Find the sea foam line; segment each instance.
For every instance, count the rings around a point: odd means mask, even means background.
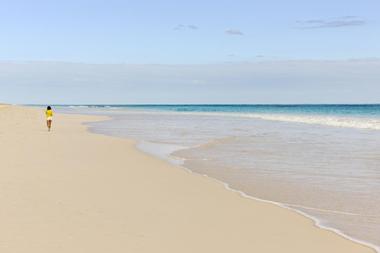
[[[214,180],[215,180],[220,183],[223,184],[226,189],[237,193],[241,195],[242,197],[258,201],[275,205],[295,212],[307,218],[312,220],[315,226],[321,229],[324,229],[333,232],[346,239],[351,241],[368,247],[373,249],[377,252],[380,253],[380,247],[369,242],[368,242],[354,238],[346,234],[342,231],[338,229],[324,225],[323,225],[321,220],[302,211],[295,208],[293,208],[282,203],[263,199],[251,196],[239,190],[238,190],[231,188],[229,184],[208,176],[209,175],[203,175],[205,176]]]
[[[327,230],[333,232],[346,239],[351,241],[368,247],[373,249],[377,252],[380,253],[380,247],[369,242],[357,239],[346,234],[342,231],[338,229],[324,225],[320,219],[304,212],[296,208],[306,209],[324,212],[328,212],[347,215],[351,215],[355,216],[360,214],[347,212],[339,211],[309,207],[298,205],[284,203],[263,199],[249,195],[242,191],[233,188],[227,183],[210,176],[206,174],[202,174],[194,171],[184,166],[186,158],[179,158],[183,160],[181,164],[174,164],[190,174],[194,174],[206,177],[218,183],[223,185],[226,190],[231,191],[238,194],[244,198],[262,202],[278,206],[289,210],[297,213],[307,218],[312,220],[314,225],[319,228]],[[135,147],[139,150],[150,155],[152,155],[159,159],[164,160],[172,164],[169,157],[165,158],[146,151],[140,148],[138,143],[141,142],[135,140]]]
[[[167,111],[143,111],[128,109],[124,109],[123,112],[134,114],[134,113],[143,114],[153,114],[174,115],[178,114],[183,115],[206,116],[232,117],[243,118],[249,118],[273,121],[290,122],[296,123],[313,124],[337,127],[350,128],[361,129],[380,130],[380,118],[351,117],[339,116],[317,115],[289,114],[261,113],[217,112],[189,112]]]
[[[184,166],[185,159],[183,159],[183,163],[175,165],[191,174],[195,174],[206,177],[219,183],[223,185],[226,190],[231,191],[238,194],[244,198],[271,204],[284,208],[297,213],[307,218],[312,220],[314,225],[319,228],[327,230],[333,232],[346,239],[359,244],[369,247],[373,249],[377,252],[380,253],[380,247],[369,242],[368,242],[354,238],[346,234],[342,231],[338,229],[324,225],[321,220],[298,209],[299,208],[308,209],[318,211],[335,213],[340,214],[351,215],[355,216],[360,214],[338,211],[308,207],[299,205],[289,204],[274,201],[263,199],[249,195],[242,191],[233,188],[227,183],[217,179],[208,175],[195,172],[188,168]],[[144,150],[140,149],[142,152],[146,153]],[[139,149],[136,143],[135,147]]]
[[[245,198],[266,203],[275,205],[289,210],[297,213],[313,221],[313,223],[316,227],[333,232],[346,239],[351,241],[368,247],[373,249],[377,252],[380,253],[380,247],[369,242],[368,242],[354,238],[346,234],[342,231],[335,228],[323,225],[321,220],[302,211],[287,205],[283,203],[272,201],[251,196],[242,191],[233,188],[227,183],[219,180],[215,178],[211,177],[206,174],[202,174],[194,172],[187,168],[180,166],[191,174],[197,174],[206,177],[219,183],[223,185],[225,189],[236,193]]]
[[[188,168],[184,166],[184,158],[182,164],[173,165],[177,166],[191,174],[195,174],[206,177],[219,183],[223,185],[225,189],[236,193],[245,198],[254,200],[275,205],[295,212],[307,218],[312,220],[315,226],[321,229],[324,229],[333,232],[346,239],[351,241],[368,247],[373,249],[377,252],[380,253],[380,247],[369,242],[368,242],[354,238],[346,234],[342,231],[335,228],[324,225],[321,220],[302,211],[297,209],[296,207],[306,209],[317,210],[322,211],[322,210],[330,212],[334,210],[317,209],[289,204],[289,205],[282,203],[269,200],[263,199],[249,195],[242,191],[233,188],[227,183],[217,179],[208,175],[195,172]],[[164,160],[170,163],[170,159],[156,156],[153,154],[145,151],[138,147],[138,140],[134,140],[135,148],[146,154],[155,156],[156,158]],[[98,133],[93,128],[89,127],[88,130],[97,134],[109,136],[108,134],[104,134]],[[345,212],[340,212],[341,214],[352,215],[356,215],[358,214]],[[108,120],[112,119],[111,116]],[[334,212],[339,212],[338,210]]]

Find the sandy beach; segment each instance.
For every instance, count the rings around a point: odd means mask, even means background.
[[[0,105],[0,174],[0,252],[189,252],[345,252],[376,252],[369,247],[355,243],[332,232],[316,227],[311,220],[295,212],[272,204],[245,198],[238,193],[227,190],[224,185],[209,178],[195,174],[138,151],[133,141],[89,133],[83,123],[105,119],[101,117],[55,114],[52,132],[47,132],[43,110],[34,108]]]

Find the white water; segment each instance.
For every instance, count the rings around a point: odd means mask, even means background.
[[[139,148],[175,163],[180,164],[194,172],[209,176],[225,183],[229,189],[235,189],[245,196],[252,196],[256,199],[263,200],[294,210],[313,219],[317,226],[326,228],[353,240],[377,248],[380,244],[380,198],[380,133],[377,120],[362,117],[354,118],[337,116],[299,115],[262,115],[242,113],[215,113],[131,111],[117,109],[97,111],[91,108],[92,113],[100,113],[113,116],[113,121],[90,124],[94,132],[131,138],[140,141]]]

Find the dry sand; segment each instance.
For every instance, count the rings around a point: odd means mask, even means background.
[[[46,129],[43,110],[11,106],[1,106],[0,114],[0,252],[36,252],[40,253],[71,252],[192,252],[292,252],[331,252],[335,253],[374,252],[373,250],[345,239],[332,232],[315,227],[312,221],[292,211],[270,204],[243,198],[239,194],[226,190],[223,185],[208,178],[187,172],[136,150],[132,141],[88,133],[82,122],[100,119],[88,116],[56,115],[53,122],[53,131],[49,133]]]

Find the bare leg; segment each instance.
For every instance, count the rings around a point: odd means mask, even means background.
[[[52,122],[53,121],[49,120],[47,122],[48,131],[50,131],[51,130],[51,126]]]

